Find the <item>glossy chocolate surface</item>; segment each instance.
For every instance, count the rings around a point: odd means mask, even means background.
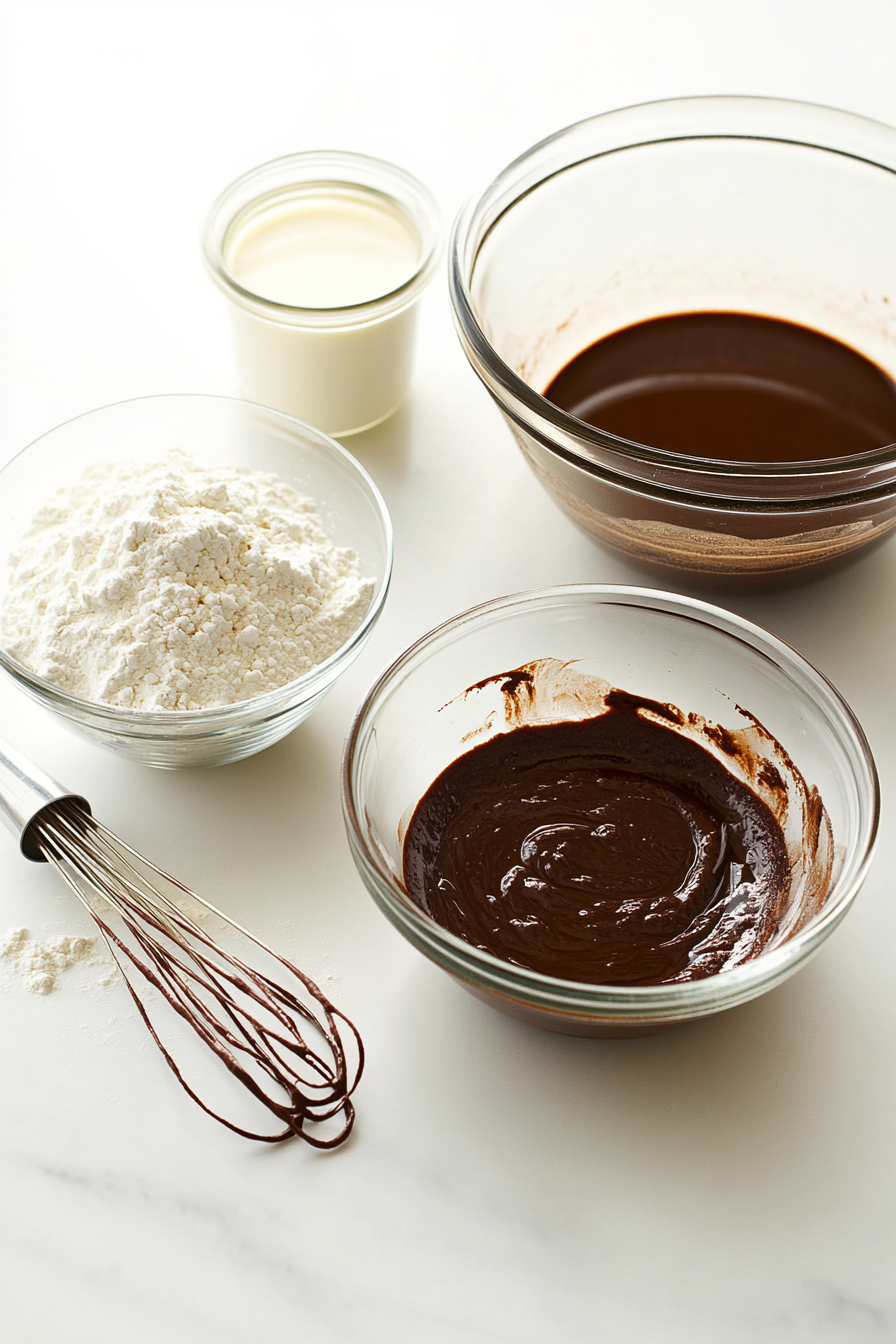
[[[404,876],[410,896],[441,926],[499,959],[554,977],[600,984],[657,984],[701,978],[739,964],[760,952],[776,934],[790,887],[790,865],[781,827],[767,804],[706,748],[675,730],[677,710],[612,690],[605,696],[606,712],[584,720],[522,726],[496,736],[455,759],[432,784],[416,807],[404,839]],[[776,788],[775,767],[761,765],[767,788]]]
[[[887,374],[853,349],[817,331],[774,318],[728,312],[699,312],[655,318],[613,333],[581,352],[554,378],[543,394],[549,401],[598,428],[638,444],[698,458],[741,462],[790,463],[835,459],[868,452],[896,442],[896,385]]]

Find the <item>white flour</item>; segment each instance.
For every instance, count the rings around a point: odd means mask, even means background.
[[[62,935],[43,940],[30,938],[26,928],[13,928],[0,938],[0,959],[8,962],[14,972],[31,992],[46,994],[54,990],[60,973],[83,961],[95,961],[95,939],[80,936]]]
[[[11,561],[2,627],[8,652],[44,678],[90,700],[137,710],[189,710],[234,703],[276,688],[300,676],[336,652],[361,623],[372,598],[374,582],[361,577],[356,553],[329,543],[313,505],[276,477],[241,468],[206,468],[174,452],[160,464],[91,467],[74,487],[60,493],[41,510]]]

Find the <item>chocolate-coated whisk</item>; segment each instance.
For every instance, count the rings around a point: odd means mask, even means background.
[[[96,922],[123,976],[138,1011],[178,1081],[203,1110],[240,1135],[269,1143],[296,1136],[319,1148],[334,1148],[348,1137],[355,1119],[351,1096],[363,1071],[363,1045],[356,1029],[307,976],[201,898],[130,848],[93,818],[86,800],[64,789],[0,741],[0,815],[19,840],[23,855],[35,861],[50,861]],[[271,1134],[254,1132],[216,1112],[197,1095],[159,1035],[152,1019],[157,990],[179,1017],[283,1127]],[[249,950],[273,962],[277,979],[224,950],[184,909],[184,897],[211,912],[237,933]]]

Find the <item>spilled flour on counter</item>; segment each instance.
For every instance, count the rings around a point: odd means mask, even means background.
[[[328,541],[313,503],[275,476],[244,468],[206,467],[177,451],[157,464],[97,464],[43,507],[10,560],[1,637],[12,655],[50,682],[87,699],[133,710],[190,710],[232,704],[281,687],[332,656],[361,625],[374,594],[374,581],[361,576],[357,554]]]
[[[103,967],[109,973],[100,983],[112,983],[113,964],[95,950],[97,939],[82,936],[62,935],[43,939],[31,938],[26,928],[13,928],[0,938],[0,959],[8,963],[15,976],[33,993],[48,994],[57,988],[59,976],[79,963],[87,963]]]
[[[15,979],[32,993],[48,994],[60,987],[60,978],[64,972],[78,968],[77,989],[90,991],[103,990],[121,981],[121,970],[102,937],[63,934],[41,938],[31,937],[27,928],[19,927],[0,935],[0,963],[4,963]],[[179,893],[175,905],[188,919],[201,926],[214,912],[185,893]],[[113,917],[113,907],[97,894],[93,901],[94,907],[106,921]]]

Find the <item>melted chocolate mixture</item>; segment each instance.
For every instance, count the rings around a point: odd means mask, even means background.
[[[699,744],[638,713],[643,708],[662,712],[663,708],[614,690],[607,697],[608,712],[588,720],[521,727],[495,737],[458,758],[436,779],[417,806],[404,841],[404,875],[410,897],[443,928],[500,959],[550,976],[599,984],[654,984],[702,978],[756,956],[774,935],[789,888],[789,867],[782,831],[768,807]]]
[[[729,461],[794,462],[837,458],[874,450],[896,442],[896,385],[883,371],[849,347],[816,331],[772,318],[725,312],[704,312],[652,319],[612,334],[580,353],[556,377],[543,393],[549,401],[598,428],[637,443],[695,457]]]

